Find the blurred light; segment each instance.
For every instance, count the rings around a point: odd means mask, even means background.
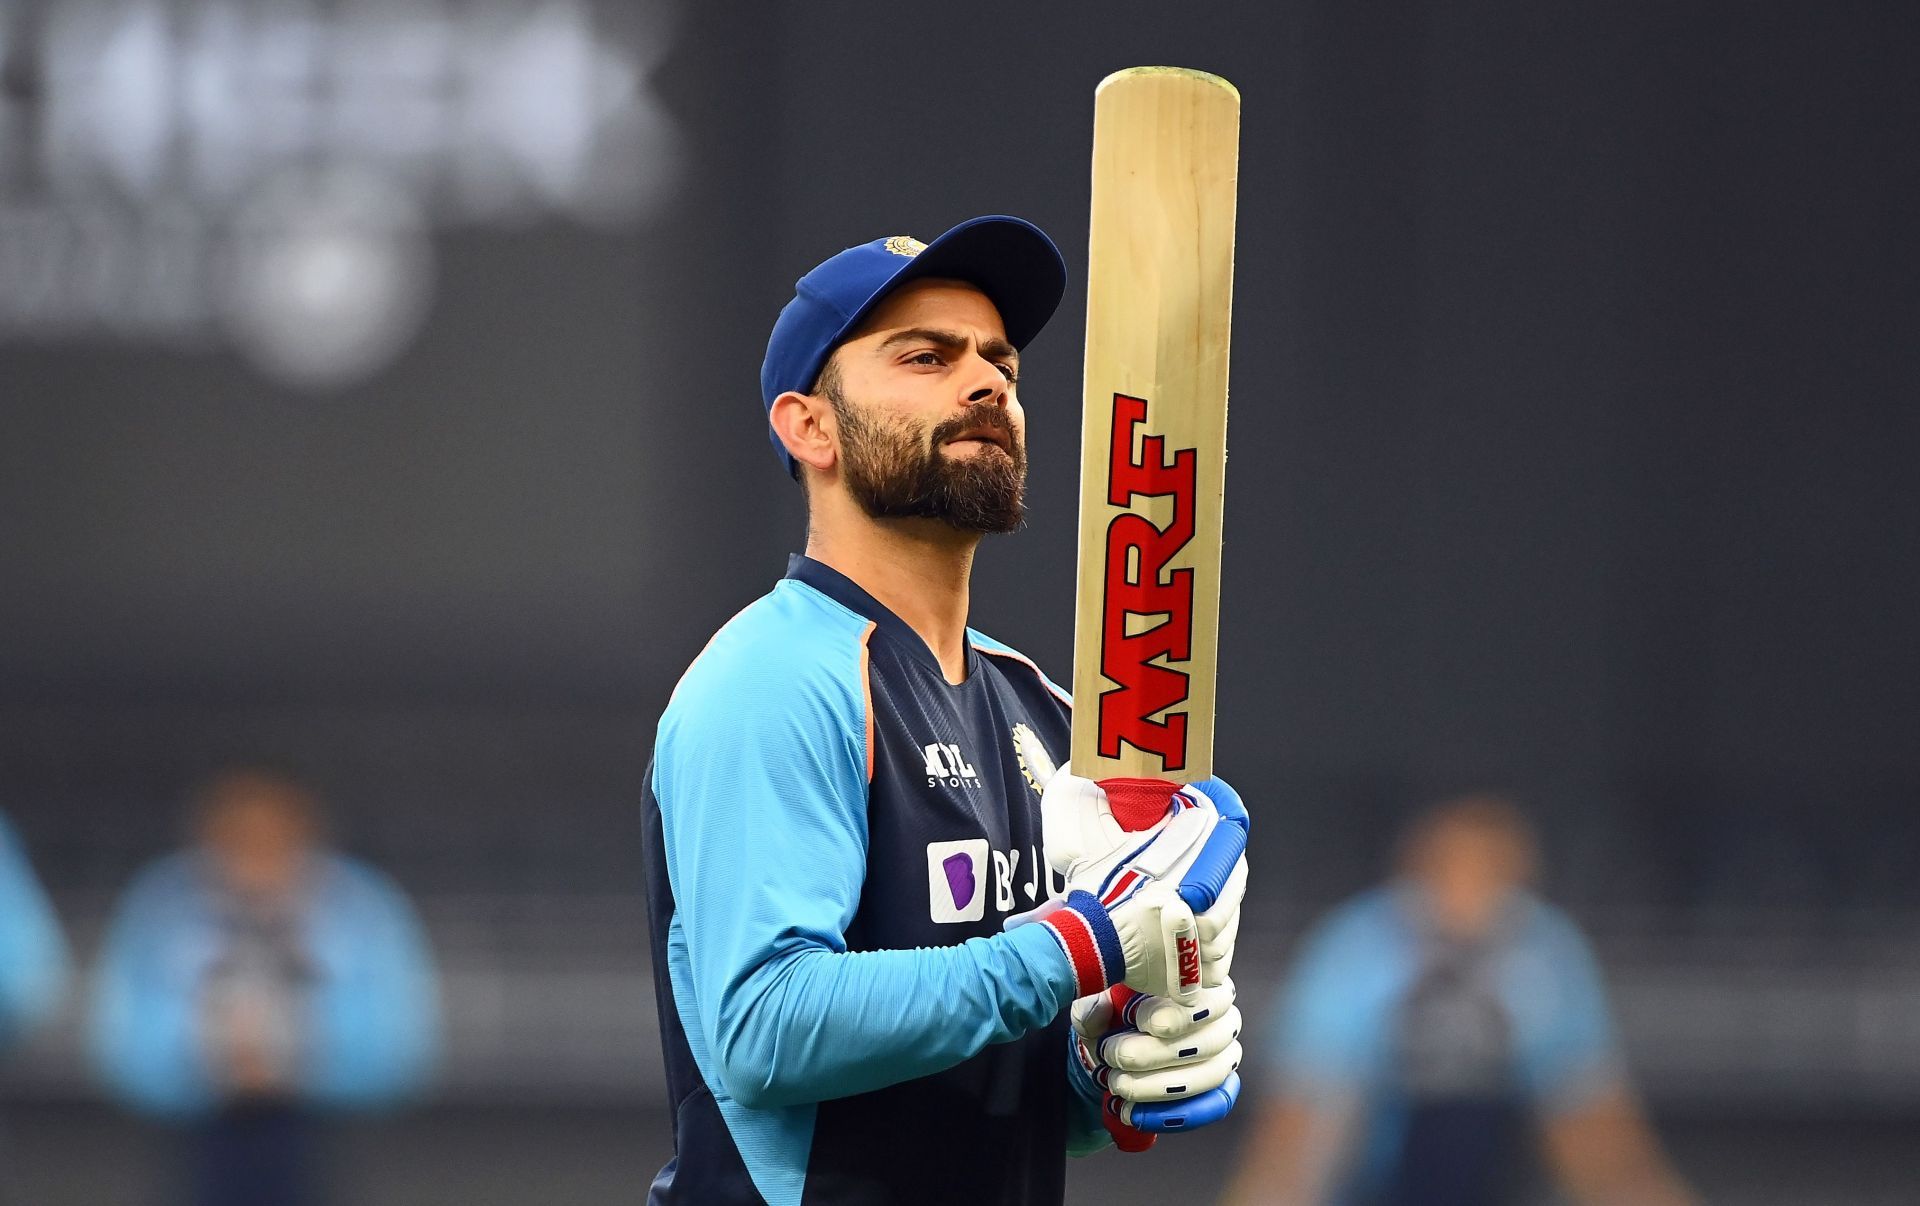
[[[423,218],[408,193],[378,174],[336,169],[321,175],[291,171],[263,186],[241,212],[233,230],[224,288],[225,320],[237,343],[254,361],[285,382],[315,388],[342,386],[363,378],[388,362],[413,339],[425,319],[431,294],[432,259]]]

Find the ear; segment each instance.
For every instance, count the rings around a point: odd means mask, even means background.
[[[789,391],[777,396],[769,412],[769,422],[785,449],[798,463],[822,472],[829,470],[837,461],[837,445],[830,402],[823,397]]]

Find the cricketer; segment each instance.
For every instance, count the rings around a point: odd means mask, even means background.
[[[1151,829],[1123,833],[1098,785],[1065,769],[1071,715],[1069,698],[1019,652],[968,627],[970,569],[981,535],[1020,527],[1027,459],[1019,355],[1055,312],[1066,268],[1052,240],[1025,220],[983,216],[926,243],[897,235],[844,250],[805,274],[772,328],[760,377],[771,443],[807,503],[807,545],[774,588],[724,625],[682,677],[660,722],[644,793],[650,929],[676,1150],[648,1195],[657,1204],[1061,1203],[1067,1156],[1107,1145],[1102,1109],[1147,1131],[1197,1127],[1224,1115],[1237,1097],[1240,1017],[1229,972],[1245,874],[1246,813],[1233,789],[1215,778],[1180,790]],[[1183,874],[1224,848],[1234,872],[1212,906],[1188,916],[1203,967],[1197,999],[1179,1000],[1169,945]],[[1120,984],[1144,994],[1116,1011],[1106,991]]]

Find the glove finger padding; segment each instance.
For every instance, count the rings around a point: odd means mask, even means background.
[[[1077,998],[1070,1007],[1070,1023],[1077,1034],[1089,1041],[1096,1041],[1116,1027],[1117,1021],[1111,997],[1107,992]],[[1139,1000],[1153,999],[1140,996]]]
[[[1248,879],[1248,864],[1242,854],[1214,905],[1196,914],[1197,932],[1203,946],[1212,942],[1230,925],[1236,926]]]
[[[1236,1007],[1230,1009],[1188,1033],[1171,1038],[1164,1038],[1132,1030],[1114,1032],[1098,1040],[1097,1060],[1114,1069],[1135,1074],[1174,1068],[1210,1059],[1224,1051],[1237,1040],[1242,1028],[1242,1018]]]
[[[1225,930],[1216,935],[1211,941],[1203,940],[1200,944],[1201,969],[1203,986],[1214,986],[1229,981],[1235,941],[1239,925],[1239,915],[1236,911]]]
[[[1234,1006],[1235,988],[1230,978],[1225,978],[1220,985],[1204,987],[1191,1005],[1163,997],[1137,997],[1129,1006],[1124,1020],[1140,1031],[1161,1038],[1170,1039],[1194,1032],[1210,1020],[1216,1018]],[[1083,1033],[1104,1034],[1104,1030]]]
[[[1198,1129],[1226,1117],[1233,1109],[1240,1092],[1240,1079],[1236,1073],[1228,1077],[1220,1087],[1189,1098],[1167,1101],[1132,1103],[1110,1095],[1107,1106],[1127,1125],[1151,1133]]]
[[[1116,1097],[1133,1102],[1174,1100],[1194,1096],[1219,1087],[1237,1070],[1242,1058],[1242,1049],[1238,1040],[1229,1042],[1226,1048],[1210,1058],[1193,1063],[1138,1073],[1111,1068],[1104,1075],[1104,1087]]]
[[[1117,898],[1108,912],[1124,955],[1125,973],[1121,982],[1141,993],[1191,1001],[1202,985],[1202,969],[1192,912],[1172,888],[1149,879],[1142,884],[1115,883],[1107,895]],[[1121,879],[1133,876],[1130,870]]]

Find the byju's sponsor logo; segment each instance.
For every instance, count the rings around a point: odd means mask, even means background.
[[[1037,849],[1003,851],[991,848],[985,838],[930,843],[927,847],[930,917],[936,923],[980,921],[985,915],[989,892],[997,914],[1004,915],[1034,907],[1046,895],[1056,895],[1064,890],[1064,879],[1049,871],[1045,871]]]
[[[923,747],[924,767],[928,786],[965,787],[978,787],[980,782],[977,771],[965,758],[957,744],[950,743],[929,743]]]
[[[986,873],[990,850],[987,840],[983,838],[929,843],[927,853],[930,909],[931,920],[936,923],[977,922],[984,918],[988,886]]]

